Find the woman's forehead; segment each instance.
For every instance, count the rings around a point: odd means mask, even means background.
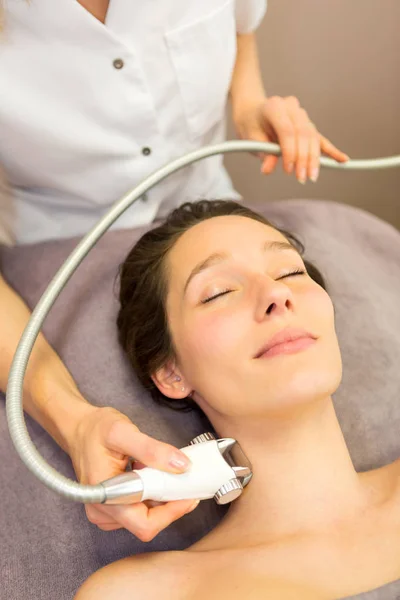
[[[248,248],[251,245],[258,245],[269,240],[274,241],[285,241],[286,239],[281,233],[271,226],[251,218],[234,215],[221,216],[215,217],[201,222],[192,227],[181,236],[176,243],[171,252],[171,259],[179,255],[180,259],[184,257],[189,260],[192,259],[197,259],[208,252],[223,251],[229,252],[230,249],[244,247],[244,242]]]
[[[186,277],[196,265],[214,255],[231,254],[238,256],[261,251],[264,245],[269,242],[287,242],[287,240],[281,233],[271,226],[256,220],[235,215],[215,217],[197,224],[184,233],[177,241],[169,253],[165,265],[170,282],[179,284],[178,280]]]

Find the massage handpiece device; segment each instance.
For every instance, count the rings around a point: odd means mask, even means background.
[[[181,450],[192,462],[186,472],[179,474],[173,474],[147,467],[122,474],[107,480],[101,483],[105,491],[105,504],[129,504],[149,500],[164,502],[175,500],[192,499],[202,500],[212,498],[219,504],[229,503],[239,497],[252,476],[251,465],[237,442],[232,438],[217,439],[210,433],[205,433],[194,438],[189,445]],[[236,464],[237,459],[241,464]]]

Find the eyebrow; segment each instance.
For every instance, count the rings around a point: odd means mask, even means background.
[[[185,293],[192,279],[197,275],[208,268],[227,260],[231,255],[227,253],[214,253],[196,265],[191,272],[184,286],[184,293]],[[286,250],[290,250],[294,251],[301,256],[297,248],[288,242],[282,241],[267,241],[262,247],[262,251],[270,251],[277,252]]]

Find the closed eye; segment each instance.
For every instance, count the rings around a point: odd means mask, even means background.
[[[227,289],[220,292],[201,301],[202,305],[208,303],[217,298],[225,295],[233,291],[234,290],[228,289]],[[278,278],[278,280],[280,280],[288,277],[302,275],[306,274],[306,271],[303,269],[297,269],[295,270],[290,272]]]
[[[202,304],[205,304],[219,297],[227,294],[233,291],[234,290],[228,289],[225,290],[207,298],[201,301]]]
[[[297,269],[295,270],[290,272],[278,278],[278,280],[288,277],[299,275],[303,275],[306,274],[306,270],[302,269]]]

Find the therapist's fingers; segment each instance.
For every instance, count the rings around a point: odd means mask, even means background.
[[[294,125],[289,115],[287,103],[283,97],[273,96],[266,101],[264,111],[264,117],[266,121],[273,129],[276,137],[281,148],[283,165],[286,172],[290,174],[293,170],[296,158],[296,141]]]
[[[267,142],[276,141],[273,131],[268,125],[267,120],[265,123],[265,127],[262,119],[261,122],[254,122],[252,127],[244,137],[259,142]],[[262,152],[256,152],[255,155],[262,161],[261,168],[261,172],[264,174],[271,174],[278,163],[279,157],[274,155],[269,155]]]
[[[315,172],[319,165],[320,148],[319,135],[315,127],[311,122],[306,111],[299,104],[290,98],[288,100],[288,111],[296,133],[296,146],[297,150],[296,163],[296,174],[297,180],[301,183],[306,183],[307,176],[311,176],[311,171],[315,177]]]
[[[108,512],[104,510],[105,506],[103,505],[91,504],[89,505],[85,505],[85,509],[87,517],[90,522],[98,527],[103,530],[109,530],[122,528],[123,526],[114,519]]]
[[[108,531],[116,528],[123,527],[129,531],[139,539],[144,542],[151,541],[159,533],[173,522],[182,517],[196,508],[198,504],[198,500],[181,500],[165,503],[161,503],[156,506],[147,507],[144,502],[128,505],[91,505],[87,508],[88,520],[102,529]]]
[[[89,504],[85,505],[85,509],[88,520],[102,530],[108,531],[125,528],[142,541],[149,541],[154,538],[157,534],[176,520],[195,509],[198,504],[197,500],[190,499],[163,503],[150,500],[143,502],[125,505]]]
[[[94,524],[101,529],[105,531],[109,531],[114,530],[121,529],[124,527],[114,519],[112,517],[109,510],[105,510],[105,505],[100,505],[92,504],[90,505],[86,505],[86,513],[89,521]],[[150,500],[148,500],[143,503],[149,508],[165,504],[161,502]],[[108,506],[107,508],[113,508]]]
[[[86,513],[87,517],[90,522],[95,525],[100,529],[106,531],[116,530],[124,527],[103,510],[102,505],[96,505],[85,505]],[[97,506],[101,506],[102,508],[97,508]]]
[[[150,541],[173,522],[194,510],[199,505],[199,500],[182,500],[169,502],[152,508],[147,507],[142,503],[132,508],[140,514],[140,527],[136,534],[142,541]],[[129,525],[129,521],[125,526]]]
[[[262,163],[261,170],[262,174],[271,174],[274,170],[275,169],[279,159],[280,158],[274,155],[266,155]]]
[[[309,128],[303,124],[295,123],[297,152],[296,165],[295,169],[296,171],[296,176],[298,181],[303,184],[306,182],[307,176],[307,168],[308,164],[310,147],[311,137],[309,134]]]
[[[307,170],[307,175],[311,181],[316,182],[318,178],[320,169],[320,160],[321,152],[320,135],[316,128],[314,124],[309,121],[307,126],[311,129],[311,134],[309,150],[309,154]]]
[[[349,160],[349,156],[340,150],[330,142],[327,138],[320,134],[320,145],[322,152],[339,162],[345,162]]]

